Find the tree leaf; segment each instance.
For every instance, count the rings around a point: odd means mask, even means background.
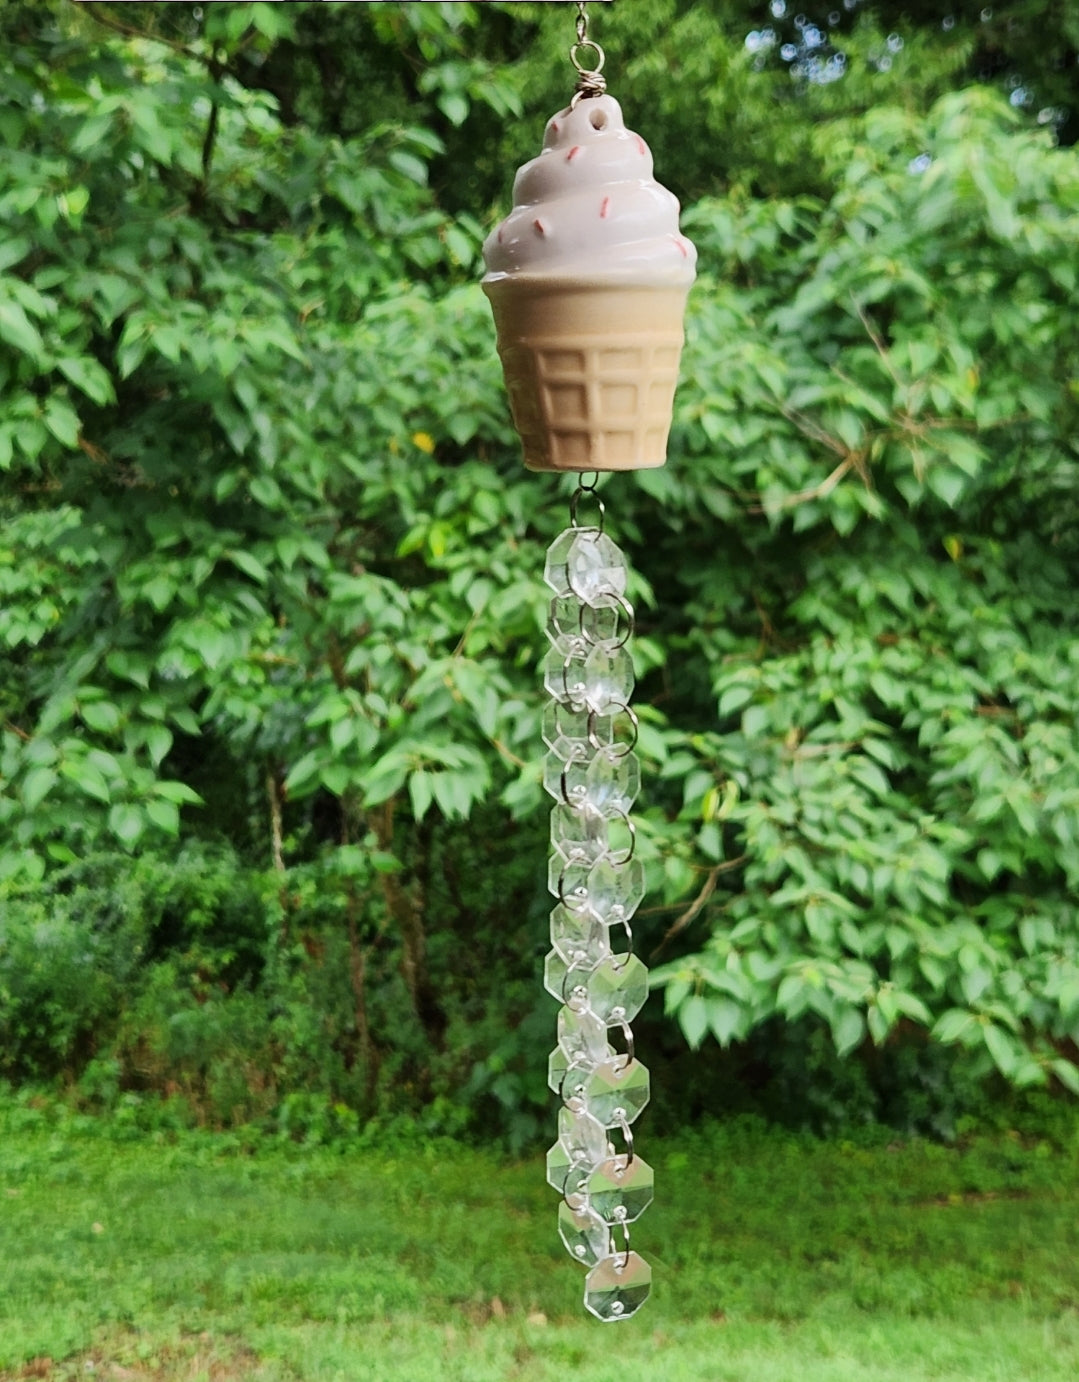
[[[679,1007],[677,1013],[678,1022],[687,1041],[692,1049],[698,1049],[709,1027],[709,1013],[708,1004],[703,996],[692,993]]]
[[[23,778],[21,792],[24,809],[29,813],[34,812],[59,780],[58,773],[48,766],[37,766],[29,769]]]

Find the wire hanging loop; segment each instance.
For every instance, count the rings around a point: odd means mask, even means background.
[[[588,20],[586,12],[585,0],[578,0],[576,23],[576,42],[569,50],[572,63],[578,75],[575,93],[571,104],[575,106],[580,100],[605,94],[607,81],[601,74],[606,59],[602,47],[588,36]],[[593,65],[587,68],[582,57],[586,51],[594,55]]]
[[[591,472],[592,479],[586,480],[586,473],[582,472],[579,476],[578,485],[570,499],[570,524],[573,529],[592,528],[597,534],[603,534],[605,526],[605,506],[596,493],[599,477],[599,472]],[[594,499],[598,510],[598,524],[588,525],[579,522],[579,505],[586,496]]]

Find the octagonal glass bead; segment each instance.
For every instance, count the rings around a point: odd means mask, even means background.
[[[578,684],[577,663],[574,659],[572,674],[575,683],[574,698],[581,699],[597,715],[609,716],[629,703],[634,684],[634,670],[628,650],[624,647],[611,650],[601,645],[592,648],[584,659]]]
[[[581,655],[596,643],[586,634],[583,619],[584,604],[574,595],[562,596],[556,595],[550,603],[546,632],[551,644],[564,655]]]
[[[571,528],[561,532],[547,550],[544,571],[544,580],[557,598],[576,598],[569,582],[568,561],[569,550],[579,535],[579,531]]]
[[[578,654],[593,647],[600,647],[612,652],[625,646],[633,627],[633,609],[624,598],[612,595],[597,596],[595,604],[587,604],[573,594],[566,596],[556,596],[550,601],[546,633],[552,644],[564,654]]]
[[[570,1201],[577,1209],[587,1204],[586,1187],[594,1165],[583,1158],[571,1156],[560,1139],[549,1148],[546,1158],[546,1177],[549,1184],[561,1194],[569,1197]]]
[[[640,765],[636,754],[619,749],[602,749],[575,763],[577,769],[572,778],[567,777],[567,798],[576,806],[587,806],[607,817],[628,813],[640,792]],[[578,780],[583,783],[583,790],[574,795]]]
[[[643,1006],[648,996],[648,971],[637,956],[630,954],[608,955],[584,979],[587,996],[587,1006],[608,1025],[631,1022]],[[569,1003],[569,998],[564,996],[563,1001]]]
[[[605,596],[624,596],[627,583],[627,570],[624,556],[612,539],[604,533],[594,529],[580,530],[566,550],[567,582],[571,591],[587,604],[601,603]]]
[[[603,647],[611,651],[626,645],[633,628],[633,609],[623,597],[608,596],[599,598],[593,603],[578,605],[578,629],[587,644]]]
[[[617,864],[601,859],[591,869],[584,890],[584,896],[578,900],[579,905],[587,905],[603,920],[611,924],[630,919],[644,897],[645,889],[644,870],[640,860],[635,858],[623,863]]]
[[[624,1054],[619,1054],[599,1064],[589,1072],[577,1071],[573,1078],[563,1081],[563,1090],[572,1089],[574,1096],[582,1098],[589,1113],[607,1128],[633,1123],[647,1104],[650,1097],[650,1079],[648,1069],[635,1059],[628,1060]]]
[[[607,1036],[608,1028],[597,1016],[588,1010],[579,1011],[563,1006],[559,1011],[557,1021],[558,1044],[565,1053],[570,1064],[594,1067],[609,1059],[614,1053]]]
[[[545,956],[544,977],[545,988],[558,1001],[579,1011],[588,1006],[587,980],[591,972],[587,966],[583,966],[575,961],[576,951],[565,957],[558,951],[553,949]]]
[[[633,1223],[648,1207],[654,1198],[654,1171],[639,1155],[620,1155],[605,1159],[592,1173],[587,1183],[587,1193],[591,1207],[608,1225]]]
[[[548,857],[548,891],[563,904],[572,908],[578,900],[586,898],[585,884],[593,862],[581,851],[573,849],[566,855],[556,849]]]
[[[573,772],[582,782],[587,763],[586,752],[583,748],[575,748],[566,759],[560,758],[553,749],[544,757],[543,774],[543,784],[546,791],[558,802],[568,802],[572,800],[570,793]]]
[[[591,745],[589,725],[589,712],[586,707],[575,710],[556,700],[551,700],[546,706],[543,717],[542,730],[544,741],[560,761],[564,763],[574,756],[590,757],[594,751]]]
[[[606,1129],[586,1111],[583,1105],[574,1100],[559,1110],[558,1121],[559,1139],[573,1161],[586,1163],[593,1168],[608,1158],[610,1150]]]
[[[543,663],[545,689],[554,700],[575,709],[589,707],[586,699],[587,683],[584,656],[564,655],[558,648],[552,648],[545,657]]]
[[[575,955],[593,956],[597,962],[611,952],[609,930],[587,906],[576,909],[560,904],[550,912],[550,932],[552,944],[569,966]]]
[[[559,1234],[567,1250],[574,1259],[591,1267],[608,1254],[610,1246],[610,1230],[604,1220],[589,1207],[574,1208],[563,1199],[558,1211],[558,1222]]]
[[[561,1097],[565,1078],[571,1062],[562,1047],[556,1045],[549,1055],[547,1081],[549,1089],[555,1094]]]
[[[550,949],[543,963],[543,986],[552,997],[579,1013],[591,1005],[589,991],[589,981],[595,970],[595,962],[583,951],[570,951],[564,957],[555,949]],[[607,1024],[622,1022],[619,1016],[609,1017],[604,1013],[597,1013]]]
[[[649,1264],[634,1251],[607,1255],[593,1267],[586,1278],[584,1303],[589,1312],[604,1322],[611,1322],[632,1317],[650,1295],[652,1274]]]
[[[614,542],[596,528],[567,529],[557,537],[548,550],[543,577],[556,596],[574,595],[589,604],[601,601],[604,596],[621,596],[625,594],[627,573],[624,557]]]
[[[597,810],[587,803],[577,806],[562,803],[554,807],[551,814],[551,842],[564,861],[587,865],[588,870],[600,858],[607,854],[610,846],[610,829],[608,820]]]

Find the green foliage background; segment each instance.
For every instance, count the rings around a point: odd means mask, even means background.
[[[409,1115],[448,1132],[477,1126],[526,1141],[542,1115],[551,1012],[535,978],[543,950],[545,809],[538,768],[543,549],[562,525],[564,483],[521,472],[479,278],[479,244],[548,114],[566,100],[568,8],[536,5],[85,5],[52,0],[0,10],[0,723],[0,1072],[15,1080],[64,1079],[104,1104],[133,1089],[174,1094],[211,1122],[267,1117],[303,1130]],[[629,122],[646,134],[701,252],[668,469],[609,482],[612,525],[635,565],[644,794],[639,828],[650,888],[639,931],[668,1015],[645,1037],[670,1116],[749,1102],[814,1123],[875,1116],[948,1132],[986,1078],[1079,1092],[1079,742],[1076,731],[1079,163],[1069,139],[1078,23],[1041,2],[1014,8],[1008,42],[964,11],[951,31],[858,9],[829,38],[847,60],[841,81],[794,80],[772,44],[746,44],[757,10],[658,0],[596,15]]]

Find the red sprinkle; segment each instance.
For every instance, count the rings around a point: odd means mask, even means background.
[[[573,160],[581,151],[580,146],[574,146],[568,153],[566,157],[566,161],[569,162]]]
[[[637,145],[639,152],[642,156],[647,156],[648,150],[646,145],[642,137],[638,135],[636,138]]]
[[[600,213],[601,218],[606,218],[609,216],[610,206],[610,198],[606,196],[603,200]]]
[[[547,233],[546,227],[542,220],[538,218],[534,220],[533,225],[537,233],[543,236]]]
[[[503,243],[503,227],[499,226],[497,233],[497,241],[499,244]]]
[[[688,258],[688,250],[685,242],[681,239],[676,237],[675,242],[680,251],[683,256]]]
[[[559,123],[555,120],[551,120],[551,129],[553,133],[557,134],[560,128]]]

